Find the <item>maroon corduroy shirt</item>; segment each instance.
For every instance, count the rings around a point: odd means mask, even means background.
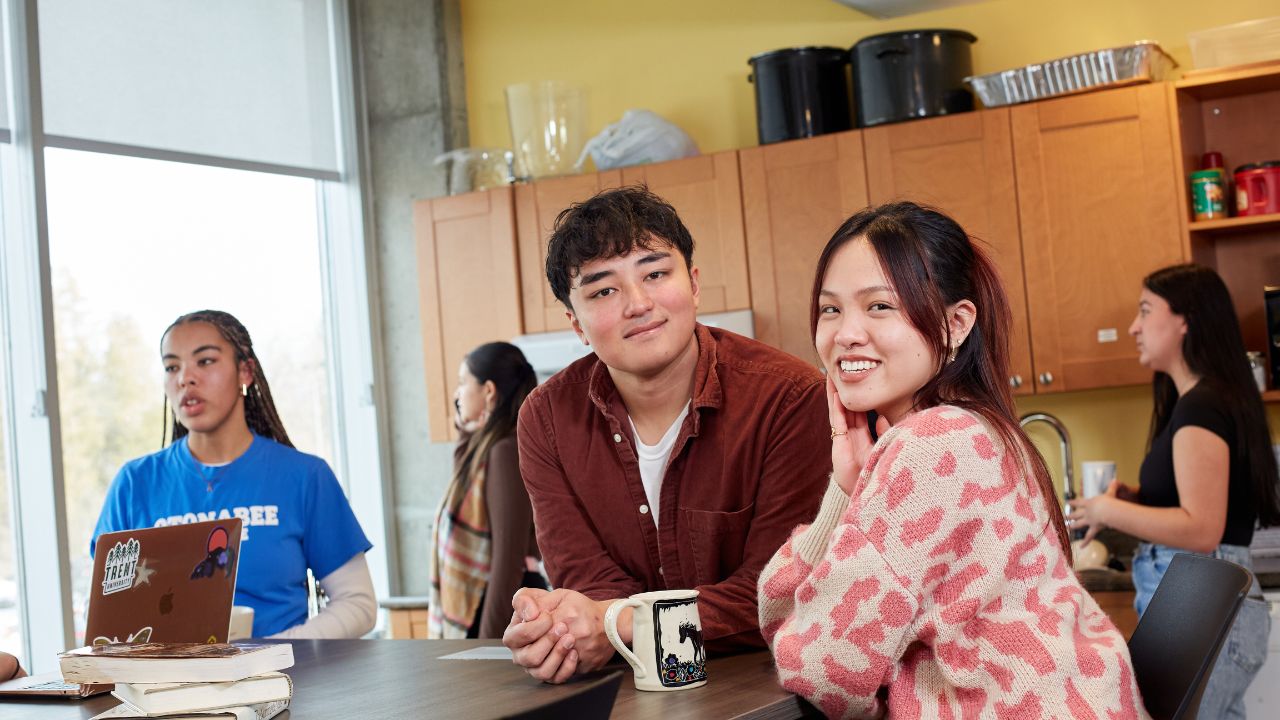
[[[797,524],[813,521],[830,475],[830,444],[823,378],[815,368],[768,345],[728,332],[696,325],[699,348],[691,408],[680,429],[661,487],[659,524],[648,511],[628,414],[605,365],[593,355],[580,359],[536,389],[523,404],[518,423],[520,469],[533,506],[537,538],[552,583],[599,601],[651,590],[697,588],[699,612],[708,646],[717,650],[764,647],[757,616],[757,580],[761,570]]]

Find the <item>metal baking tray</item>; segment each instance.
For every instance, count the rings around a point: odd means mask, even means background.
[[[986,107],[998,107],[1094,90],[1162,80],[1177,64],[1157,43],[1141,40],[1135,44],[1092,51],[1013,69],[964,78]]]

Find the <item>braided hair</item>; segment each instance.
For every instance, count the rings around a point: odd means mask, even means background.
[[[253,372],[253,379],[244,398],[244,412],[247,425],[252,432],[289,447],[294,447],[275,408],[265,374],[253,348],[252,341],[246,328],[232,314],[215,310],[201,310],[182,315],[170,324],[162,335],[162,339],[175,327],[191,323],[202,322],[213,326],[219,333],[235,350],[237,364],[247,361]],[[189,434],[188,429],[180,423],[166,399],[165,410],[165,427],[167,439],[162,435],[162,447]]]

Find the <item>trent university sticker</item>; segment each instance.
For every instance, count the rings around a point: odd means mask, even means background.
[[[105,564],[102,582],[103,596],[131,588],[137,569],[140,551],[140,544],[135,538],[130,538],[125,542],[119,542],[109,551]]]

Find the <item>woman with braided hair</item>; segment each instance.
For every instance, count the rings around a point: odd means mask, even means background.
[[[227,312],[203,310],[178,317],[162,335],[161,350],[170,440],[164,449],[125,464],[109,488],[94,535],[121,530],[234,517],[244,520],[235,603],[254,608],[254,637],[321,638],[360,637],[373,628],[377,606],[364,553],[371,547],[331,469],[323,459],[295,450],[276,411],[263,369],[245,327]],[[312,570],[330,601],[317,616],[308,619],[307,569]]]

